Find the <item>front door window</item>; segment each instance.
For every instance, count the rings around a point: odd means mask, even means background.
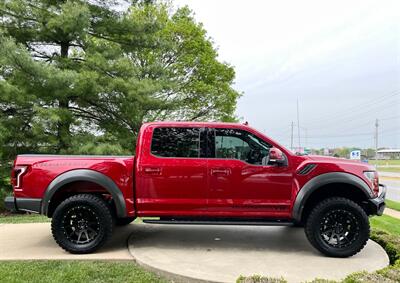
[[[268,165],[268,160],[269,150],[271,147],[269,144],[250,133],[242,130],[232,129],[215,129],[215,158],[222,159],[236,159],[241,160],[247,163],[255,165]]]

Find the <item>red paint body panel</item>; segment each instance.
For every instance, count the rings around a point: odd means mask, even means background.
[[[331,172],[345,172],[358,176],[372,189],[374,189],[362,172],[375,169],[367,164],[342,159],[313,156],[297,156],[273,140],[246,125],[226,123],[174,122],[145,123],[139,132],[135,157],[89,156],[57,156],[23,155],[18,156],[15,162],[16,166],[28,165],[28,171],[22,176],[23,181],[20,188],[14,188],[15,198],[42,198],[49,184],[58,176],[71,170],[86,169],[97,171],[111,178],[122,192],[129,216],[205,216],[290,218],[295,199],[298,193],[307,182],[318,175]],[[156,127],[232,128],[247,131],[282,151],[287,159],[287,166],[270,166],[252,165],[240,160],[232,159],[200,158],[171,158],[157,157],[151,154],[151,142],[153,131]],[[310,163],[318,165],[307,175],[298,175],[297,171]]]
[[[128,215],[134,215],[133,177],[134,163],[134,157],[116,157],[72,156],[29,155],[19,155],[14,163],[17,165],[28,165],[28,171],[24,174],[21,189],[14,188],[14,196],[20,198],[42,198],[47,188],[54,179],[61,174],[72,170],[83,169],[90,169],[101,173],[107,176],[113,180],[123,193],[127,209]]]

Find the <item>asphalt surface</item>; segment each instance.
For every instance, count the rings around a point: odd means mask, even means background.
[[[384,172],[379,172],[380,178],[380,182],[386,185],[387,187],[387,193],[386,198],[390,200],[399,201],[400,203],[400,173]]]

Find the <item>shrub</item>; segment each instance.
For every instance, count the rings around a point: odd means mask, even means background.
[[[12,191],[7,188],[1,188],[0,186],[0,213],[5,212],[5,209],[4,200],[6,196],[12,195]]]
[[[400,258],[400,237],[396,235],[390,234],[384,231],[376,229],[373,229],[370,238],[382,246],[385,250],[389,257],[390,261],[391,264],[395,264]]]
[[[287,283],[287,281],[285,279],[281,278],[276,278],[266,277],[259,275],[255,275],[248,277],[240,276],[237,280],[236,282],[239,283]]]

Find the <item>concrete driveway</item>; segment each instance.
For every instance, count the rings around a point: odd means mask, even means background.
[[[325,257],[312,248],[306,239],[303,228],[281,227],[243,226],[198,226],[166,225],[140,225],[130,237],[129,242],[129,250],[137,262],[145,267],[161,272],[168,276],[184,282],[193,279],[210,282],[235,282],[240,275],[261,275],[278,278],[282,277],[291,282],[299,282],[310,281],[316,278],[339,280],[356,271],[374,271],[386,267],[389,263],[389,258],[381,246],[370,240],[364,249],[358,254],[352,257],[343,259]]]
[[[256,274],[274,277],[283,277],[290,282],[300,282],[317,278],[340,279],[353,272],[362,270],[373,271],[383,268],[389,264],[389,260],[384,250],[371,240],[360,254],[347,259],[328,258],[315,251],[309,244],[304,235],[303,229],[286,227],[232,226],[195,226],[132,224],[122,228],[116,228],[114,235],[110,242],[99,251],[93,254],[85,255],[73,255],[63,251],[54,241],[51,235],[49,223],[37,223],[35,224],[0,224],[0,260],[58,259],[73,260],[134,260],[146,268],[172,279],[176,282],[200,281],[217,282],[235,282],[240,275],[252,275]]]
[[[132,260],[132,257],[127,249],[127,240],[133,229],[133,224],[123,228],[119,227],[115,231],[112,238],[101,250],[96,253],[84,255],[74,255],[67,252],[60,248],[53,239],[50,228],[50,223],[31,223],[27,224],[0,224],[0,260],[25,260],[62,259],[68,260],[72,259],[79,260]]]

